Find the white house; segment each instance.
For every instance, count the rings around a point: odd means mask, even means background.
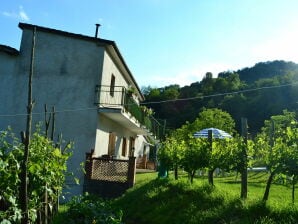
[[[73,155],[69,162],[68,167],[83,183],[84,175],[80,167],[80,163],[85,162],[85,153],[94,148],[94,156],[99,156],[107,154],[119,158],[126,158],[130,155],[141,156],[148,153],[149,145],[148,138],[159,131],[159,123],[145,115],[139,104],[144,99],[139,87],[120,53],[119,49],[113,41],[52,29],[24,23],[18,24],[22,31],[22,37],[20,51],[7,46],[0,45],[0,131],[10,126],[16,134],[25,129],[28,81],[31,58],[33,34],[35,37],[33,87],[33,98],[36,102],[33,111],[33,125],[45,119],[44,110],[45,103],[48,107],[55,106],[56,114],[56,122],[55,129],[56,137],[59,133],[63,133],[63,139],[74,141]],[[83,184],[76,185],[70,178],[67,182],[72,194],[82,194]],[[134,90],[133,95],[129,97],[130,89]]]

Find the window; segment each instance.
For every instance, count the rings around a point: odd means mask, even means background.
[[[115,143],[116,137],[115,133],[111,133],[113,132],[109,133],[109,138],[108,151],[108,155],[113,156],[115,153]]]
[[[130,136],[129,149],[129,156],[134,156],[134,152],[135,148],[134,149],[135,145],[135,138],[131,137]]]
[[[124,136],[122,146],[122,156],[124,156],[125,157],[127,153],[127,140]]]
[[[110,94],[113,98],[114,97],[115,87],[115,77],[112,73],[111,79],[110,88]]]

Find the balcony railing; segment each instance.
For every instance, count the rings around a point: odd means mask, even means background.
[[[161,138],[163,134],[164,130],[164,125],[159,122],[151,115],[147,114],[144,110],[144,106],[140,106],[137,102],[138,101],[137,97],[133,94],[129,93],[125,87],[121,86],[116,86],[112,89],[110,86],[98,85],[96,87],[96,97],[95,102],[98,106],[106,108],[124,109],[126,113],[130,113],[140,124],[144,128],[146,129],[156,137]]]

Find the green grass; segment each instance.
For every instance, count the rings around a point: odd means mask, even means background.
[[[291,204],[291,189],[286,186],[273,184],[270,192],[269,199],[266,205],[261,201],[264,192],[267,174],[263,172],[257,173],[249,173],[248,194],[248,199],[244,201],[239,199],[240,191],[240,180],[234,176],[215,178],[215,187],[208,186],[206,178],[195,178],[193,185],[188,182],[186,175],[181,175],[178,181],[172,178],[160,179],[157,178],[157,173],[138,174],[136,178],[136,185],[124,195],[113,202],[114,205],[123,211],[124,219],[125,224],[131,224],[154,223],[158,224],[171,223],[175,224],[188,223],[263,223],[298,223],[298,207]]]
[[[111,201],[114,208],[119,211],[123,211],[123,222],[126,224],[186,224],[202,224],[206,223],[224,224],[228,223],[233,224],[248,224],[252,223],[259,224],[285,224],[298,223],[298,206],[291,203],[291,187],[274,183],[271,188],[268,202],[264,204],[261,199],[262,199],[268,174],[264,172],[251,172],[248,176],[248,197],[245,201],[240,199],[240,176],[233,175],[214,178],[215,187],[208,186],[208,181],[206,177],[196,177],[193,184],[189,183],[186,172],[179,172],[179,180],[173,180],[173,173],[169,178],[161,179],[157,178],[157,173],[142,173],[136,175],[136,182],[135,186],[127,191],[123,196]],[[59,213],[55,218],[53,224],[58,224],[65,223],[65,216],[68,209],[68,205],[60,206]]]
[[[66,204],[62,204],[64,205],[60,205],[59,208],[59,210],[57,216],[56,214],[52,222],[52,224],[62,224],[66,222],[64,222],[65,220],[66,213],[68,210],[68,205]]]

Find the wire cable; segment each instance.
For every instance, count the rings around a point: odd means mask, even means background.
[[[285,87],[296,85],[298,84],[298,82],[293,83],[287,84],[272,86],[262,87],[250,89],[246,89],[238,91],[236,91],[225,93],[221,93],[213,94],[209,95],[192,97],[186,98],[176,99],[160,101],[156,101],[140,103],[142,105],[153,104],[157,104],[171,102],[182,101],[200,99],[209,98],[221,96],[237,94],[249,92],[253,92],[255,91],[267,89],[271,89]]]
[[[225,93],[220,93],[202,96],[193,97],[177,99],[158,101],[146,102],[142,103],[141,101],[140,105],[156,104],[160,104],[164,103],[182,101],[193,100],[200,99],[209,98],[221,96],[238,94],[243,93],[252,92],[262,90],[278,88],[286,87],[291,86],[298,85],[298,81],[293,83],[286,84],[271,86],[261,87],[257,88],[247,89],[236,91]],[[81,108],[69,109],[59,110],[55,111],[55,113],[59,113],[74,112],[92,110],[96,110],[99,108],[97,107],[91,107],[87,108]],[[0,117],[9,117],[26,116],[29,114],[25,113],[21,113],[19,114],[0,114]],[[45,112],[33,112],[32,115],[40,115],[45,114]],[[47,112],[47,114],[53,113],[51,112]],[[122,106],[129,105],[130,104],[126,104]]]

